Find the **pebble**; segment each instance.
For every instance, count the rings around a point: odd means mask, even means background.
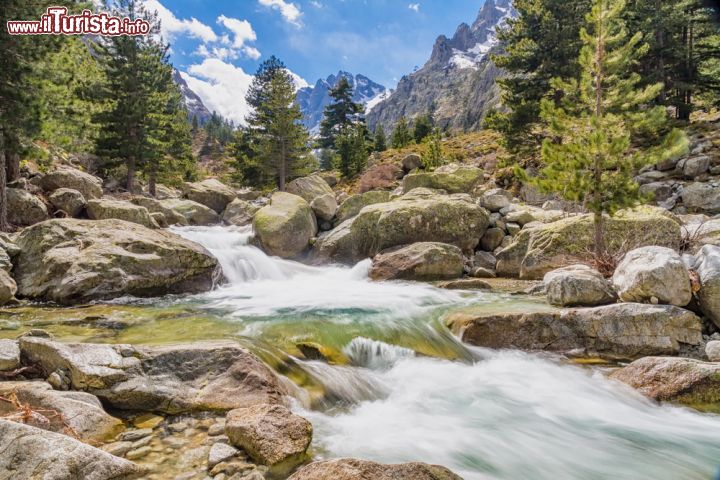
[[[113,455],[121,457],[123,456],[133,448],[132,443],[128,441],[119,441],[121,442],[116,442],[105,445],[101,448],[105,451]]]
[[[135,449],[145,446],[149,445],[153,439],[153,437],[152,436],[148,436],[132,443],[132,448]]]
[[[208,469],[212,469],[216,465],[220,463],[228,460],[233,457],[238,453],[237,449],[229,445],[222,443],[215,443],[210,449],[208,456]]]
[[[126,454],[126,458],[130,460],[135,460],[140,459],[146,456],[151,453],[152,449],[147,446],[132,450]]]
[[[129,430],[124,432],[120,435],[119,439],[123,441],[136,441],[148,436],[152,435],[152,429],[144,428],[145,429]]]
[[[145,414],[138,417],[133,420],[133,424],[136,428],[140,429],[144,429],[148,428],[153,429],[163,422],[164,418],[160,416],[152,414]]]
[[[163,440],[164,443],[168,446],[172,448],[177,449],[181,448],[187,445],[188,441],[184,439],[172,437],[168,437]]]
[[[254,465],[246,462],[240,461],[231,461],[229,462],[222,462],[216,465],[211,469],[210,474],[214,476],[220,473],[224,473],[227,475],[233,475],[239,472],[242,472],[250,470],[254,468]]]
[[[224,434],[225,427],[225,423],[216,423],[212,425],[211,425],[208,430],[208,435],[211,436],[216,436]]]
[[[171,431],[179,433],[184,431],[188,428],[188,424],[184,422],[175,422],[177,423],[170,424],[168,427]]]

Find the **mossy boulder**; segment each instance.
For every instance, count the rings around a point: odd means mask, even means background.
[[[243,226],[251,224],[254,216],[260,208],[260,207],[247,201],[239,199],[236,199],[227,206],[223,215],[223,221],[225,224],[237,226]]]
[[[489,221],[489,214],[467,195],[442,195],[427,189],[416,189],[410,193],[389,202],[375,204],[364,207],[356,217],[346,221],[319,241],[314,252],[317,259],[353,263],[375,255],[386,249],[421,242],[438,242],[453,245],[468,253],[473,251],[488,227]]]
[[[149,228],[159,228],[158,224],[151,216],[149,211],[144,207],[129,202],[105,198],[89,200],[86,208],[89,219],[98,220],[117,219],[139,224]]]
[[[389,202],[391,198],[391,193],[387,191],[374,190],[360,194],[356,194],[349,197],[343,202],[341,204],[336,214],[336,223],[339,224],[355,216],[366,206],[381,203]]]
[[[454,279],[461,277],[463,273],[464,259],[462,251],[454,245],[432,242],[420,242],[408,246],[398,247],[381,252],[373,260],[370,276],[373,280],[405,280],[428,281]]]
[[[463,166],[456,164],[451,164],[439,168],[433,172],[425,172],[411,173],[403,178],[403,191],[406,193],[416,188],[426,188],[444,190],[449,193],[469,193],[483,178],[483,171],[479,168],[468,166]]]
[[[650,357],[644,357],[612,373],[610,377],[631,386],[651,399],[690,405],[697,407],[705,405],[720,403],[720,363],[710,363],[688,358]]]
[[[158,199],[142,196],[134,196],[131,201],[134,204],[145,208],[152,214],[163,214],[166,225],[188,225],[189,222],[185,216],[173,209],[167,206]]]
[[[498,261],[497,270],[499,275],[529,279],[542,279],[545,274],[555,269],[582,262],[591,256],[594,243],[593,215],[581,215],[523,229],[515,237],[513,243],[497,254]],[[645,206],[635,209],[618,212],[615,216],[606,218],[605,242],[609,251],[615,253],[649,245],[663,246],[677,249],[681,241],[681,226],[676,217],[662,208]]]
[[[48,198],[50,202],[55,208],[64,212],[70,217],[77,217],[85,209],[87,202],[82,193],[76,190],[67,188],[61,188],[54,191]]]
[[[310,175],[310,176],[298,178],[288,183],[286,188],[286,192],[292,194],[302,197],[306,202],[310,203],[316,198],[328,194],[334,196],[332,188],[329,185],[324,178],[319,175]]]
[[[44,190],[49,193],[61,188],[68,188],[76,190],[82,193],[83,197],[88,200],[102,197],[103,193],[101,179],[92,175],[70,167],[62,167],[57,170],[46,174],[40,179],[40,187]]]
[[[210,208],[218,214],[222,214],[228,204],[234,200],[237,196],[236,192],[216,179],[207,179],[200,182],[190,183],[186,183],[183,187],[183,194],[185,198],[197,202]]]
[[[14,274],[18,289],[18,296],[33,299],[54,301],[65,305],[99,299],[109,299],[125,295],[155,296],[173,293],[197,293],[211,289],[222,276],[217,260],[202,247],[167,231],[152,230],[137,224],[116,219],[95,221],[68,219],[57,219],[43,222],[24,229],[16,239],[21,252],[15,260]]]
[[[202,226],[215,225],[221,222],[221,217],[212,209],[204,205],[191,200],[183,199],[171,199],[160,200],[160,204],[164,207],[170,209],[183,216],[188,224],[194,226]]]
[[[302,253],[308,248],[310,241],[317,233],[317,223],[314,213],[306,200],[299,196],[284,192],[277,192],[272,196],[270,204],[257,211],[253,220],[253,228],[262,247],[268,254],[284,258],[291,258],[296,257]]]
[[[47,208],[43,202],[36,196],[25,190],[12,188],[7,188],[7,211],[8,221],[12,224],[24,226],[31,225],[47,220],[49,216]]]

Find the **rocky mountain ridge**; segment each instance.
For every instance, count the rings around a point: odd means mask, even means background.
[[[175,69],[173,72],[173,80],[180,88],[183,98],[184,105],[188,111],[188,115],[191,120],[195,116],[197,117],[200,124],[203,125],[209,120],[212,114],[204,104],[201,98],[193,91],[182,77],[179,71]]]

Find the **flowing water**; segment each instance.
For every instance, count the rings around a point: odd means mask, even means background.
[[[100,304],[74,309],[24,308],[0,317],[0,336],[15,336],[20,325],[47,328],[62,340],[125,343],[158,343],[232,337],[239,340],[300,386],[296,409],[313,422],[315,429],[313,452],[319,458],[350,456],[390,463],[420,461],[445,465],[468,480],[503,479],[583,479],[673,480],[710,479],[720,463],[720,417],[683,408],[653,404],[628,388],[606,379],[601,370],[576,367],[556,357],[474,349],[460,344],[442,325],[441,317],[446,311],[468,307],[493,311],[529,311],[549,308],[532,298],[492,293],[447,291],[423,284],[396,282],[377,283],[367,280],[368,260],[350,268],[335,266],[313,267],[269,257],[248,243],[251,233],[248,229],[189,227],[174,230],[179,234],[203,245],[220,260],[228,283],[207,294],[146,300],[124,298],[110,304]]]

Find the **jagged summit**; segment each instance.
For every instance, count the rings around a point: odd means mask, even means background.
[[[183,98],[183,102],[187,110],[190,120],[195,115],[201,125],[205,124],[210,118],[212,114],[211,113],[204,104],[202,100],[189,86],[178,70],[174,68],[173,73],[173,80],[180,88]]]

